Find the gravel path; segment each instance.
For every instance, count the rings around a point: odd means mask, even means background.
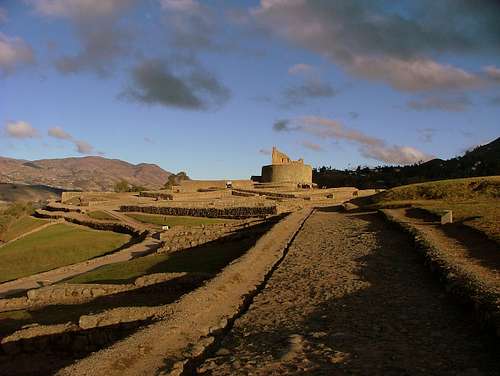
[[[307,222],[293,243],[286,258],[269,280],[267,286],[224,338],[214,354],[198,367],[198,373],[209,375],[277,375],[289,374],[332,375],[354,374],[361,375],[500,375],[499,351],[487,347],[472,318],[444,295],[442,289],[423,265],[405,236],[385,223],[376,214],[343,214],[318,210]]]

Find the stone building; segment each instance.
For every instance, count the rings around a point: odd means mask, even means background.
[[[272,165],[267,165],[262,167],[262,173],[258,180],[262,183],[285,184],[293,184],[302,187],[312,187],[312,169],[311,165],[304,164],[303,159],[295,160],[290,159],[287,155],[281,152],[275,147],[273,147],[272,154]]]

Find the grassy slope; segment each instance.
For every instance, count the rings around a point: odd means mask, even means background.
[[[82,261],[108,252],[119,247],[128,241],[130,237],[126,235],[88,229],[62,224],[57,224],[27,236],[12,243],[0,248],[0,282],[14,279]]]
[[[7,229],[0,234],[0,240],[6,242],[11,240],[25,233],[40,227],[48,222],[47,220],[36,218],[26,215],[16,219],[8,225]]]
[[[225,243],[224,245],[218,244],[207,244],[184,251],[171,254],[156,254],[135,259],[125,262],[118,263],[105,266],[63,282],[74,283],[127,283],[142,275],[154,273],[167,272],[202,272],[213,273],[217,272],[230,262],[243,254],[247,249],[253,245],[252,241],[246,239],[240,241]]]
[[[438,213],[448,209],[453,211],[455,221],[462,221],[467,225],[485,233],[489,237],[500,243],[500,197],[500,176],[459,179],[454,179],[403,186],[394,188],[369,198],[365,202],[369,206],[377,208],[386,206],[410,204]]]
[[[132,213],[127,213],[128,216],[142,222],[156,225],[160,226],[164,225],[175,226],[193,226],[208,225],[212,224],[228,222],[228,220],[224,220],[211,218],[191,217],[177,216],[168,216],[152,214]]]

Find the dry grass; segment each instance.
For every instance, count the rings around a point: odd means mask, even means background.
[[[403,205],[410,205],[423,208],[438,214],[445,210],[453,210],[454,221],[464,222],[464,224],[484,233],[490,238],[500,243],[500,176],[478,178],[455,179],[409,185],[394,188],[364,200],[366,206],[372,208],[379,208]]]
[[[36,218],[26,215],[11,221],[4,231],[0,235],[0,240],[7,242],[23,234],[42,226],[48,222],[47,220]]]
[[[93,219],[102,220],[116,220],[116,218],[115,218],[109,214],[103,211],[93,211],[86,214]]]

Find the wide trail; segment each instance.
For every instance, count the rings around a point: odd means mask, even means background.
[[[444,290],[425,267],[409,241],[401,232],[392,228],[375,214],[346,214],[320,209],[309,218],[291,246],[287,256],[270,278],[266,287],[254,300],[247,312],[236,321],[233,327],[210,356],[198,368],[198,374],[215,375],[272,375],[295,374],[325,375],[348,374],[375,375],[500,375],[499,353],[488,347],[472,316],[445,295]]]

